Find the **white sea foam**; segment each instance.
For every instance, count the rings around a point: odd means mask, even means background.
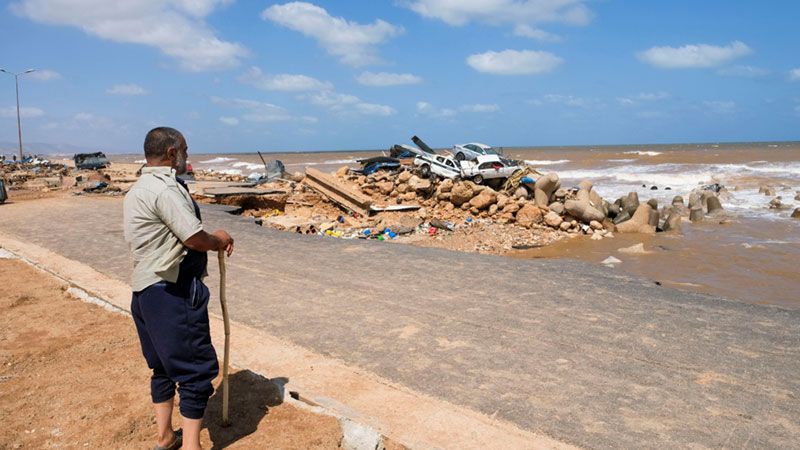
[[[721,198],[723,206],[727,209],[761,215],[767,218],[777,219],[783,217],[786,210],[768,210],[768,198],[758,192],[758,185],[783,183],[791,186],[800,184],[800,163],[774,163],[752,162],[745,164],[665,164],[617,166],[588,169],[562,170],[558,172],[564,186],[574,186],[583,180],[591,180],[600,194],[610,200],[626,194],[631,191],[636,191],[646,198],[655,198],[662,202],[667,202],[675,195],[686,195],[694,189],[705,184],[719,183],[729,187],[729,193]],[[795,205],[793,189],[786,189],[786,193],[779,190],[778,195],[783,194],[783,202],[789,212]],[[732,189],[738,185],[740,190]],[[653,185],[658,189],[652,190]]]
[[[352,164],[357,163],[357,159],[341,159],[339,160],[328,160],[320,162],[305,162],[285,164],[287,166],[308,166],[329,165]]]
[[[571,161],[566,159],[562,159],[560,160],[525,160],[525,163],[534,166],[557,165],[568,163]]]
[[[263,164],[259,164],[251,163],[241,161],[232,164],[232,167],[237,168],[245,168],[246,170],[253,171],[254,171],[265,168]]]
[[[139,159],[141,160],[135,160],[134,163],[139,164],[145,164],[148,162],[144,159]]]
[[[634,154],[642,156],[655,156],[663,154],[663,152],[651,151],[628,151],[623,153],[628,154]]]
[[[236,158],[222,157],[217,157],[209,160],[201,161],[200,162],[200,163],[205,164],[219,164],[234,161],[236,161]]]

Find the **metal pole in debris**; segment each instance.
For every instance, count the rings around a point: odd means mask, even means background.
[[[9,72],[4,69],[0,68],[0,72],[3,72],[10,75],[13,75],[15,79],[16,97],[16,107],[18,127],[18,133],[19,151],[20,161],[24,159],[22,142],[21,127],[20,111],[19,92],[19,83],[18,81],[19,75],[27,74],[35,71],[37,69],[29,69],[23,72],[19,73],[13,73]]]
[[[223,379],[222,383],[223,389],[222,412],[222,424],[224,428],[230,425],[229,414],[229,364],[230,342],[230,330],[229,317],[226,299],[226,278],[225,255],[224,251],[220,249],[218,256],[220,275],[220,299],[224,325],[224,333],[225,337],[224,346],[223,369]]]

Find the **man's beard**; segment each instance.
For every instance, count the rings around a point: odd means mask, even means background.
[[[175,169],[177,175],[182,175],[186,173],[187,165],[187,156],[179,154],[176,157],[175,165],[174,169]]]

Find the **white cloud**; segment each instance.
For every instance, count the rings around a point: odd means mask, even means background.
[[[42,109],[35,107],[29,107],[22,106],[20,109],[20,118],[35,118],[40,117],[44,115],[44,111]],[[7,106],[9,107],[0,108],[0,117],[7,118],[17,118],[17,111],[16,106]]]
[[[301,97],[301,98],[310,101],[313,105],[324,107],[336,112],[352,112],[363,115],[376,116],[388,116],[396,114],[396,110],[390,106],[363,102],[363,101],[354,95],[337,93],[333,91],[325,91]]]
[[[146,89],[136,84],[118,84],[106,90],[106,93],[114,95],[134,96],[138,96],[145,95],[149,93]]]
[[[308,76],[300,74],[279,74],[275,75],[263,74],[260,68],[256,67],[251,67],[246,73],[237,78],[240,82],[251,85],[259,89],[273,91],[294,92],[328,90],[333,89],[333,85],[329,82],[324,82]]]
[[[514,35],[522,37],[531,38],[543,42],[559,42],[562,40],[560,36],[531,26],[527,24],[520,24],[514,27]]]
[[[647,50],[637,53],[638,59],[655,67],[669,69],[692,68],[703,68],[716,67],[753,53],[752,49],[742,42],[735,41],[726,46],[717,46],[705,44],[696,44],[679,47],[653,47]]]
[[[487,113],[498,112],[500,109],[499,105],[495,104],[473,104],[471,105],[464,105],[459,108],[459,110],[464,112],[479,113]]]
[[[548,52],[527,50],[518,51],[509,49],[500,52],[490,51],[483,53],[470,55],[467,59],[467,64],[477,71],[485,73],[500,75],[519,75],[538,74],[552,71],[562,63],[564,60]]]
[[[242,58],[250,53],[240,44],[221,40],[203,19],[218,7],[228,4],[232,0],[157,0],[135,1],[79,0],[21,0],[11,5],[12,12],[40,23],[76,27],[91,35],[116,42],[140,44],[158,48],[163,54],[176,59],[183,70],[198,71],[228,69],[237,66]]]
[[[600,100],[592,98],[587,98],[570,95],[548,94],[543,96],[541,100],[535,100],[528,102],[536,106],[541,106],[546,103],[555,104],[559,104],[567,107],[588,109],[595,108],[599,108],[605,106]]]
[[[423,101],[418,101],[416,107],[417,105],[417,112],[422,115],[437,118],[449,118],[454,116],[458,113],[456,110],[449,108],[438,108],[431,104],[427,102]]]
[[[769,70],[751,66],[741,65],[736,65],[738,66],[726,67],[718,70],[717,73],[723,76],[750,78],[758,78],[766,76],[770,74]]]
[[[224,124],[232,126],[235,126],[239,124],[239,119],[235,117],[231,117],[221,116],[220,118],[219,116],[219,121]]]
[[[250,122],[265,123],[274,122],[297,121],[309,122],[317,120],[315,118],[293,115],[283,107],[269,103],[246,99],[232,98],[211,97],[212,103],[227,108],[242,110],[241,119]]]
[[[393,73],[381,72],[377,73],[369,72],[364,72],[355,78],[362,85],[378,87],[418,84],[423,81],[421,77],[408,73]]]
[[[653,102],[663,100],[670,98],[670,94],[666,92],[660,91],[658,92],[643,92],[633,96],[623,97],[618,97],[617,100],[621,105],[627,106],[634,105],[640,102]]]
[[[366,115],[377,116],[390,116],[395,114],[396,110],[389,106],[377,104],[365,103],[357,103],[355,106],[357,110],[360,114]]]
[[[585,0],[414,0],[404,2],[412,10],[424,17],[439,19],[450,25],[461,26],[473,21],[496,25],[553,22],[575,25],[583,25],[588,24],[592,17],[592,13],[585,5]]]
[[[36,71],[26,75],[26,76],[39,81],[49,81],[63,78],[58,72],[52,70],[46,69],[37,69]]]
[[[702,103],[708,112],[719,114],[733,114],[736,110],[736,103],[733,101],[705,101]]]
[[[86,112],[79,112],[68,119],[61,121],[46,123],[43,128],[53,130],[53,129],[76,130],[87,130],[116,131],[125,130],[127,126],[117,124],[110,118]]]
[[[789,73],[789,80],[792,81],[800,81],[800,68],[794,68],[796,69],[792,69]]]
[[[261,17],[315,39],[328,53],[337,57],[344,64],[357,67],[380,62],[375,46],[391,38],[399,35],[405,30],[401,27],[396,26],[379,19],[370,24],[364,25],[349,21],[341,17],[332,17],[324,8],[305,2],[291,2],[281,5],[274,5],[267,8],[262,12]]]

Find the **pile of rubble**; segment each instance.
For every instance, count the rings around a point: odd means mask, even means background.
[[[56,191],[72,191],[76,196],[89,193],[94,194],[117,195],[123,194],[123,190],[114,184],[110,175],[101,170],[77,170],[66,164],[53,162],[40,158],[26,158],[20,162],[16,161],[0,161],[0,178],[8,191],[17,192],[21,194],[25,192],[40,194]]]
[[[614,233],[651,233],[679,230],[683,218],[696,221],[722,210],[718,195],[725,190],[719,186],[708,186],[690,194],[688,208],[678,195],[671,204],[660,208],[655,198],[641,204],[636,191],[610,202],[602,198],[589,181],[582,182],[576,187],[563,187],[557,173],[542,174],[530,169],[494,188],[466,180],[423,178],[412,167],[403,166],[396,170],[378,171],[368,175],[344,166],[334,174],[321,174],[310,168],[301,183],[285,180],[281,205],[247,210],[245,214],[255,217],[262,225],[296,233],[325,235],[333,237],[388,240],[469,251],[494,253],[543,246],[564,238],[587,235],[596,240],[614,237]]]

